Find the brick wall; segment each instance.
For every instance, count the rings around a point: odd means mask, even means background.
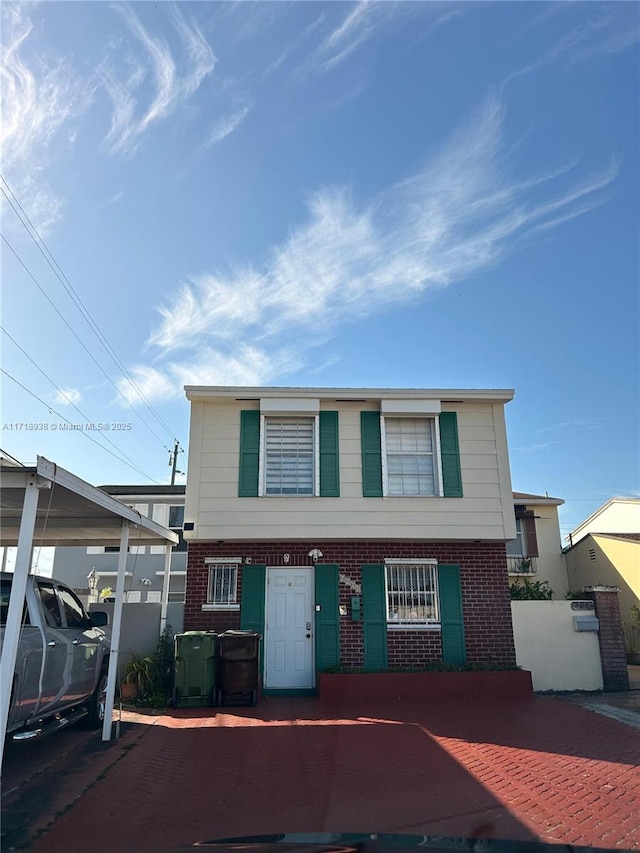
[[[474,542],[445,543],[388,541],[384,542],[345,542],[315,540],[311,542],[235,542],[231,543],[199,542],[189,544],[185,616],[185,630],[221,630],[240,626],[239,612],[203,612],[201,607],[207,596],[208,568],[203,561],[207,557],[234,556],[251,557],[254,564],[282,566],[284,553],[290,554],[289,566],[313,566],[307,552],[315,546],[324,552],[320,562],[339,565],[341,573],[357,584],[361,584],[361,563],[381,563],[386,558],[433,558],[444,564],[460,565],[467,655],[468,662],[495,662],[507,665],[515,665],[515,655],[504,543]],[[407,665],[441,659],[441,649],[439,631],[395,631],[388,633],[389,665]],[[341,659],[344,666],[361,667],[363,662],[362,623],[354,622],[347,616],[341,618]],[[345,584],[340,583],[340,603],[349,606],[352,590]]]
[[[629,690],[629,682],[624,639],[620,612],[618,591],[613,589],[605,589],[601,590],[594,588],[590,591],[585,591],[585,597],[591,599],[594,603],[596,614],[600,624],[598,635],[602,668],[604,690]]]

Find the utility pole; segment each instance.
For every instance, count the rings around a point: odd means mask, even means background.
[[[177,463],[178,453],[182,451],[179,444],[177,438],[175,441],[173,450],[169,452],[169,465],[172,469],[171,478],[171,485],[174,485],[175,483],[176,474],[180,474],[184,473],[177,469]]]

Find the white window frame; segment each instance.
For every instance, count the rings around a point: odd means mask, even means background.
[[[320,451],[319,444],[319,413],[313,414],[292,412],[284,415],[266,413],[261,413],[260,422],[259,471],[258,496],[277,499],[306,499],[319,496],[320,483],[319,478]],[[266,421],[270,418],[278,420],[289,419],[298,421],[311,420],[313,424],[313,462],[312,495],[278,495],[266,494],[266,432],[267,426]]]
[[[441,630],[438,588],[437,560],[430,558],[416,558],[412,559],[396,558],[388,558],[384,560],[385,572],[385,597],[386,619],[388,630],[406,631],[411,630]],[[406,567],[423,567],[431,569],[433,585],[433,606],[435,610],[435,615],[434,619],[418,620],[398,620],[390,617],[389,573],[387,569],[397,567]]]
[[[507,542],[507,557],[527,557],[528,555],[527,551],[526,532],[524,528],[522,517],[516,517],[515,521],[516,527],[516,538]],[[519,551],[510,551],[509,546],[514,547],[514,545],[519,547]]]
[[[411,415],[387,415],[381,414],[381,449],[383,496],[396,498],[421,499],[437,497],[442,497],[444,493],[440,445],[439,417],[435,416]],[[425,420],[431,422],[433,445],[434,489],[434,495],[389,495],[386,438],[386,422],[393,419],[412,420]]]
[[[242,561],[242,557],[224,557],[220,558],[206,558],[205,563],[208,567],[207,590],[207,600],[202,606],[202,611],[236,611],[240,610],[240,604],[237,599],[238,581],[238,574]],[[233,600],[226,603],[217,603],[212,600],[213,580],[215,576],[215,571],[222,568],[226,569],[228,568],[235,569],[235,577],[233,580]]]

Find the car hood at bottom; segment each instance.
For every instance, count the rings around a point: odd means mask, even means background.
[[[558,843],[548,843],[532,840],[521,841],[483,838],[471,838],[406,834],[322,833],[292,833],[286,834],[263,835],[196,841],[164,853],[185,853],[199,849],[210,849],[222,853],[405,853],[427,849],[433,853],[453,853],[457,851],[468,851],[472,853],[560,853],[564,851],[575,851],[579,853],[598,853],[599,848],[576,846]]]

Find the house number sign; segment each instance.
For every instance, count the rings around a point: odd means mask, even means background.
[[[353,593],[357,595],[361,595],[362,591],[361,583],[360,585],[344,574],[340,574],[339,577],[340,582],[348,587]]]

